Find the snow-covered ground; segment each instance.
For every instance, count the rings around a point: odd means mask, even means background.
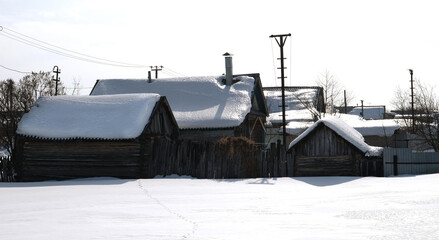
[[[179,177],[133,180],[122,180],[109,178],[85,179],[57,182],[15,183],[0,183],[0,239],[178,239],[378,239],[439,239],[439,174],[431,175],[382,178],[331,177],[223,180],[202,180],[185,177]]]

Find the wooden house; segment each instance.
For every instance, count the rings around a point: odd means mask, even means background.
[[[115,96],[67,96],[41,97],[34,105],[30,111],[24,115],[18,126],[14,159],[19,181],[54,180],[87,177],[99,177],[106,176],[124,178],[137,178],[145,176],[148,161],[151,156],[154,141],[158,138],[177,138],[179,134],[178,127],[166,98],[155,94],[127,94]]]
[[[294,162],[294,176],[371,176],[382,176],[382,148],[370,146],[364,142],[364,139],[360,133],[348,125],[343,121],[335,117],[328,117],[320,120],[315,123],[299,136],[290,144],[288,152],[292,155]]]
[[[264,124],[268,114],[259,74],[245,74],[241,75],[233,75],[232,80],[226,82],[226,76],[188,77],[156,79],[152,80],[144,79],[114,79],[98,80],[91,92],[90,96],[135,93],[157,93],[167,98],[180,130],[181,138],[199,141],[215,141],[224,137],[236,137],[243,136],[258,143],[263,143],[265,138],[265,131]]]

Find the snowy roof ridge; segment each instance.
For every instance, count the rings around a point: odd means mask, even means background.
[[[203,76],[199,77],[186,77],[155,79],[150,83],[145,79],[107,79],[99,80],[92,91],[91,95],[100,95],[111,94],[109,95],[132,93],[157,93],[162,96],[166,96],[172,111],[180,129],[232,128],[240,125],[251,110],[252,106],[252,98],[256,81],[253,77],[243,76],[234,77],[238,81],[231,85],[226,85],[222,82],[223,76]]]
[[[399,124],[395,121],[391,119],[367,120],[355,115],[339,113],[335,113],[337,114],[330,115],[339,118],[345,122],[359,132],[364,136],[373,136],[388,137],[393,135],[396,130],[400,128]],[[298,124],[297,119],[293,119],[296,121],[289,122],[287,126],[287,132],[294,135],[298,135],[304,131],[313,123],[311,120],[305,124]]]
[[[364,138],[360,132],[359,132],[339,118],[332,116],[328,116],[317,121],[290,143],[289,148],[291,148],[304,138],[318,126],[321,124],[323,124],[328,127],[334,131],[365,154],[365,156],[381,156],[383,149],[382,147],[371,146],[364,142]]]
[[[156,94],[124,94],[115,96],[104,95],[98,96],[60,96],[42,97],[37,100],[29,112],[24,115],[18,125],[17,134],[22,136],[40,139],[53,140],[89,139],[108,140],[134,139],[140,136],[149,122],[152,113],[156,104],[160,99],[160,95]]]

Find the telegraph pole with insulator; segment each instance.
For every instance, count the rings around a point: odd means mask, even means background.
[[[285,44],[286,40],[288,36],[291,36],[291,34],[281,34],[279,35],[271,35],[270,38],[275,38],[276,41],[280,48],[280,54],[281,68],[280,66],[281,74],[281,78],[282,100],[282,114],[283,134],[283,141],[284,149],[287,150],[286,141],[286,121],[285,100],[285,83],[284,68],[285,70],[284,63],[284,53],[283,48]]]
[[[55,78],[51,79],[54,81],[55,81],[55,96],[59,95],[58,94],[58,82],[60,81],[60,77],[59,79],[58,74],[62,73],[61,72],[58,66],[55,65],[53,69],[53,73],[57,74],[56,75]]]
[[[163,68],[163,66],[150,66],[152,72],[153,70],[155,73],[155,79],[159,78],[158,77],[158,71],[161,71]]]

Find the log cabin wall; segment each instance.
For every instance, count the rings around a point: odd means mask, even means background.
[[[141,156],[141,146],[140,141],[136,140],[118,141],[78,140],[44,140],[27,138],[17,141],[20,152],[17,157],[19,158],[19,181],[57,180],[86,177],[100,177],[107,176],[123,178],[131,178],[140,176]]]
[[[153,136],[169,136],[174,139],[178,138],[180,133],[179,132],[177,123],[171,111],[168,103],[165,97],[161,97],[161,99],[157,102],[152,114],[149,122],[145,128],[144,133],[141,135],[150,137]]]

